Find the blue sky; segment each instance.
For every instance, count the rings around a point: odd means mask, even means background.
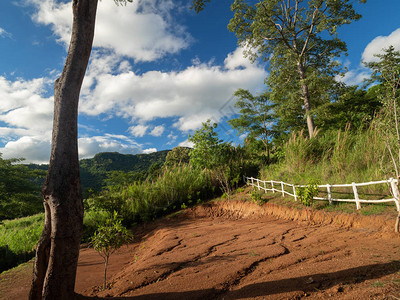
[[[201,126],[208,118],[221,123],[220,133],[223,138],[236,142],[240,141],[223,121],[232,114],[232,93],[239,88],[244,88],[256,93],[262,90],[264,79],[268,74],[263,63],[251,64],[242,54],[242,49],[238,47],[234,34],[229,32],[226,27],[232,15],[229,6],[232,1],[214,0],[198,15],[189,9],[190,1],[154,0],[140,0],[126,6],[116,6],[112,0],[99,1],[94,47],[82,90],[79,111],[79,149],[81,158],[91,157],[98,152],[113,151],[124,153],[147,153],[187,144],[188,135]],[[27,162],[47,163],[49,158],[53,105],[53,83],[62,70],[70,37],[70,26],[72,14],[70,1],[50,0],[0,1],[0,148],[3,158],[24,157]],[[355,5],[363,17],[360,21],[341,27],[338,36],[347,42],[349,55],[340,59],[349,71],[342,80],[349,84],[358,84],[370,73],[360,63],[361,59],[371,61],[374,54],[392,43],[400,51],[399,0],[368,0],[366,5]]]

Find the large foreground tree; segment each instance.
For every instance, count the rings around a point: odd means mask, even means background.
[[[45,222],[43,232],[37,246],[33,277],[29,299],[75,299],[74,291],[80,241],[82,233],[83,209],[79,170],[77,135],[77,122],[79,97],[82,83],[90,56],[93,41],[98,0],[72,0],[73,19],[71,39],[66,60],[62,74],[56,81],[54,85],[54,113],[51,154],[49,167],[42,192],[44,200],[45,216]],[[113,0],[118,4],[133,0]]]
[[[313,88],[320,89],[321,85],[319,82],[327,82],[341,71],[336,59],[341,53],[346,51],[346,44],[337,37],[337,28],[344,24],[349,24],[354,20],[358,20],[361,16],[354,11],[352,0],[265,0],[255,1],[235,0],[231,7],[235,14],[227,28],[235,33],[241,46],[247,49],[247,53],[251,59],[261,58],[269,62],[270,74],[268,81],[272,92],[272,98],[286,92],[293,96],[285,96],[303,100],[298,105],[302,106],[310,137],[312,137],[315,129],[312,111],[312,100]],[[365,0],[360,0],[357,2],[365,2]]]
[[[80,241],[82,233],[83,221],[83,205],[79,173],[77,124],[79,95],[91,52],[93,41],[98,0],[72,0],[73,21],[71,38],[68,53],[62,74],[56,81],[54,85],[54,116],[51,152],[49,168],[42,191],[45,211],[45,222],[43,232],[37,246],[32,283],[29,297],[31,300],[35,299],[68,300],[76,298],[74,291]],[[113,0],[117,4],[125,4],[134,0]],[[192,7],[196,8],[195,0]]]
[[[77,135],[77,126],[78,106],[80,90],[91,52],[94,33],[95,21],[98,0],[72,0],[73,17],[72,34],[67,57],[62,74],[56,81],[54,85],[54,115],[51,154],[49,167],[42,192],[44,200],[45,216],[45,222],[43,232],[38,243],[31,289],[30,294],[30,299],[74,299],[75,280],[79,251],[79,246],[82,233],[83,209],[79,170]]]

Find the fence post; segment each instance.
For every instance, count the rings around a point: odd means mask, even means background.
[[[261,180],[257,179],[257,185],[259,191],[260,189],[260,181]]]
[[[295,201],[297,201],[297,197],[296,192],[295,185],[293,185],[293,192]]]
[[[266,194],[267,190],[266,185],[266,181],[263,181],[264,191]]]
[[[281,184],[282,196],[284,197],[285,196],[284,185],[282,181],[281,180]]]
[[[397,185],[395,182],[396,181],[392,178],[389,179],[391,186],[392,190],[395,201],[396,207],[397,207],[397,211],[400,211],[400,207],[399,192]]]
[[[271,185],[273,193],[275,193],[274,184],[273,185],[273,180],[271,180]]]
[[[329,203],[331,206],[332,202],[332,196],[330,186],[331,188],[330,184],[327,184],[327,190]]]
[[[254,182],[253,179],[255,178],[251,177],[251,185],[254,186]]]
[[[355,199],[356,205],[357,210],[361,209],[361,206],[359,201],[359,197],[356,184],[355,182],[352,182],[352,185]]]

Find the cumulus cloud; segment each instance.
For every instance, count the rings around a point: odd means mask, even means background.
[[[50,155],[51,145],[50,146],[53,115],[53,97],[45,97],[46,92],[53,80],[44,78],[29,80],[17,79],[16,81],[12,81],[0,76],[0,124],[5,126],[0,126],[0,140],[3,145],[0,149],[3,158],[17,158],[22,157],[27,160],[24,162],[41,163],[48,163]],[[116,151],[122,153],[142,153],[141,146],[130,138],[123,135],[104,134],[90,137],[81,137],[79,140],[79,148],[80,158],[85,158],[90,157],[99,152]]]
[[[174,21],[170,14],[171,10],[178,10],[177,4],[170,0],[142,0],[129,3],[125,6],[119,6],[115,5],[114,1],[99,1],[96,22],[95,36],[93,46],[95,47],[108,49],[114,51],[116,54],[133,58],[137,61],[153,61],[166,55],[176,53],[189,46],[191,39],[190,35],[184,31],[186,29]],[[28,0],[38,9],[32,19],[38,23],[50,26],[58,41],[67,48],[70,42],[72,18],[72,6],[71,2],[64,3],[53,0]]]
[[[150,148],[148,149],[144,149],[143,152],[144,154],[148,154],[152,153],[157,152],[157,149],[155,148]]]
[[[194,143],[187,140],[184,141],[178,144],[180,145],[177,146],[186,147],[192,148],[194,147]]]
[[[50,150],[50,143],[53,113],[53,98],[44,96],[51,80],[42,78],[30,80],[17,79],[16,81],[10,81],[5,78],[0,76],[0,121],[5,125],[0,128],[1,141],[4,145],[0,150],[4,158],[21,157],[25,157],[28,162],[48,162]]]
[[[96,153],[103,152],[117,152],[125,154],[135,154],[142,153],[141,146],[131,139],[123,135],[115,135],[107,134],[103,136],[82,137],[78,139],[78,143],[79,153],[80,158],[86,158],[93,157]]]
[[[146,133],[148,129],[148,126],[144,125],[135,125],[137,126],[132,126],[128,129],[132,136],[137,137],[143,137]]]
[[[373,39],[366,47],[363,52],[362,57],[363,61],[368,62],[376,61],[379,59],[373,55],[376,54],[380,54],[382,53],[382,49],[387,48],[391,45],[395,48],[396,51],[400,51],[400,28],[398,28],[389,35],[387,36],[379,36]]]
[[[0,148],[0,152],[5,159],[10,158],[25,158],[27,163],[37,163],[41,164],[49,162],[50,154],[50,140],[39,136],[24,136],[16,140],[7,142],[3,148]]]
[[[158,125],[160,126],[155,126],[151,132],[150,131],[150,135],[157,137],[159,137],[164,133],[165,127],[162,125]]]
[[[91,62],[88,73],[84,83],[84,90],[82,94],[81,112],[90,115],[96,115],[110,113],[120,117],[129,118],[142,124],[158,118],[178,117],[175,125],[179,130],[186,131],[198,128],[207,118],[212,118],[216,121],[220,120],[219,111],[231,98],[235,90],[243,88],[255,91],[262,89],[264,79],[267,75],[263,67],[249,62],[242,56],[242,49],[238,48],[227,56],[223,66],[214,65],[210,63],[198,63],[180,71],[165,72],[157,71],[149,71],[138,75],[131,69],[127,68],[126,62],[121,62],[116,55],[112,54],[108,57],[100,56],[95,54]],[[144,125],[140,127],[133,126],[130,130],[134,136],[142,136]],[[119,73],[114,70],[119,70],[122,63],[124,64],[124,71]]]

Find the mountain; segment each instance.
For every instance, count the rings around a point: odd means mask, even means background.
[[[100,191],[105,184],[105,180],[110,171],[117,171],[137,173],[139,178],[145,176],[150,167],[163,164],[165,161],[167,154],[170,150],[165,150],[148,154],[138,154],[134,155],[130,154],[122,154],[115,152],[105,152],[96,154],[93,158],[80,160],[80,172],[82,188],[84,196],[87,196],[89,190]],[[48,165],[29,164],[28,167],[32,169],[36,169],[47,170]]]

